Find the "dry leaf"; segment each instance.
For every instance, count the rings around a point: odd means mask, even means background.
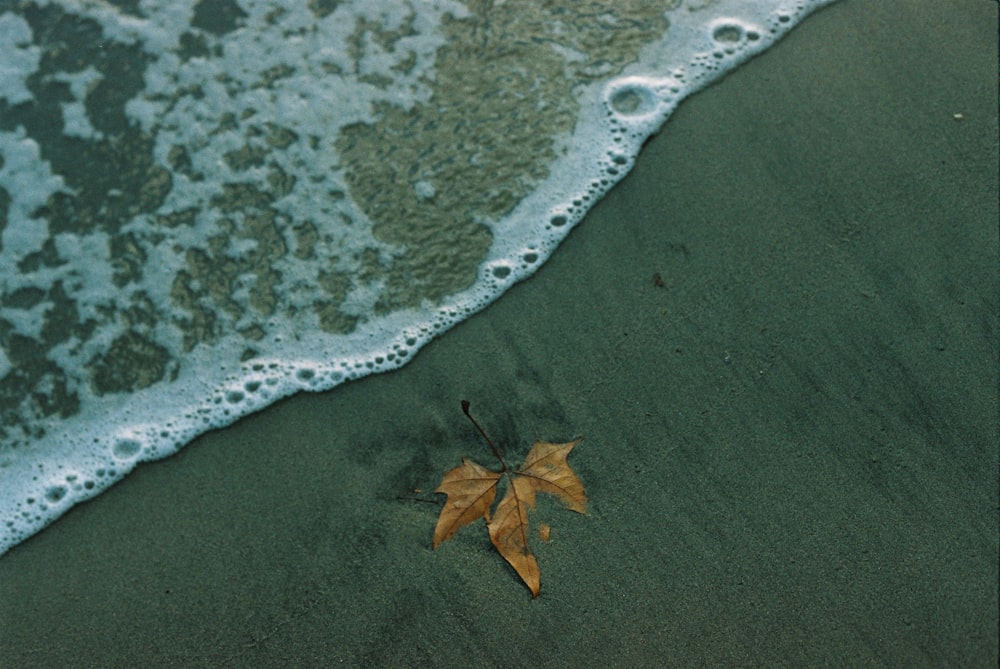
[[[474,462],[463,458],[463,464],[446,473],[440,485],[435,492],[448,494],[448,498],[439,517],[434,536],[434,548],[452,536],[457,530],[481,517],[489,518],[489,512],[495,498],[497,484],[503,474],[490,471]]]
[[[582,483],[566,462],[568,454],[582,439],[560,444],[539,441],[534,444],[521,467],[511,470],[496,447],[469,413],[468,402],[463,400],[462,408],[490,446],[502,467],[502,473],[493,472],[465,458],[461,466],[447,472],[436,491],[448,495],[435,529],[433,544],[435,548],[448,539],[461,527],[481,518],[486,520],[492,544],[516,571],[535,597],[540,590],[540,571],[536,560],[528,546],[529,523],[528,510],[534,508],[536,492],[555,494],[569,509],[585,514],[587,500]],[[508,480],[507,492],[491,515],[491,509],[499,482],[505,475]],[[541,537],[547,541],[550,528],[544,524],[538,528]]]

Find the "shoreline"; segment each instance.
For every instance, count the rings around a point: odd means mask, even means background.
[[[489,666],[530,649],[539,666],[888,664],[997,665],[996,136],[996,6],[970,1],[944,9],[915,1],[893,7],[845,0],[817,11],[774,47],[682,103],[627,177],[599,202],[536,275],[426,347],[404,368],[314,395],[301,394],[199,439],[168,460],[147,465],[0,558],[0,666],[248,665]],[[465,398],[488,433],[518,457],[535,441],[586,437],[570,458],[593,504],[585,517],[541,499],[536,517],[552,526],[552,542],[533,546],[543,572],[541,596],[535,601],[490,545],[482,527],[467,527],[435,552],[429,547],[440,501],[430,492],[463,455],[486,464],[489,456],[458,407]]]

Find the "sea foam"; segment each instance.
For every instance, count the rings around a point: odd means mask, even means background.
[[[477,311],[538,268],[592,205],[630,170],[644,141],[658,130],[683,98],[770,45],[825,0],[632,3],[498,3],[487,18],[454,0],[280,3],[275,0],[148,0],[131,10],[100,2],[58,3],[39,0],[0,14],[0,500],[0,554],[40,529],[74,504],[100,493],[140,462],[169,456],[201,433],[224,425],[300,390],[318,391],[406,364],[426,342]]]

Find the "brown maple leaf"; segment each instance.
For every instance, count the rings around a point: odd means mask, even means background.
[[[587,500],[582,483],[566,462],[568,454],[582,439],[560,444],[536,441],[520,467],[512,470],[482,428],[469,413],[469,402],[463,399],[461,408],[489,445],[503,468],[498,474],[464,458],[462,465],[447,472],[435,492],[447,494],[448,498],[441,512],[435,530],[433,543],[434,549],[448,539],[460,528],[481,518],[487,522],[491,543],[515,570],[536,598],[540,588],[540,573],[537,561],[528,547],[528,510],[534,508],[536,491],[556,495],[569,509],[585,514]],[[506,494],[490,515],[499,482],[504,477],[509,479]]]

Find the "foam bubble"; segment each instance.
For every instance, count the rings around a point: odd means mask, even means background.
[[[648,117],[655,114],[660,106],[660,99],[653,89],[657,87],[655,81],[644,77],[627,77],[611,83],[606,94],[608,107],[619,121]]]
[[[122,438],[114,441],[112,448],[112,455],[114,459],[122,461],[129,461],[138,457],[144,449],[142,442],[136,439],[130,438]]]

